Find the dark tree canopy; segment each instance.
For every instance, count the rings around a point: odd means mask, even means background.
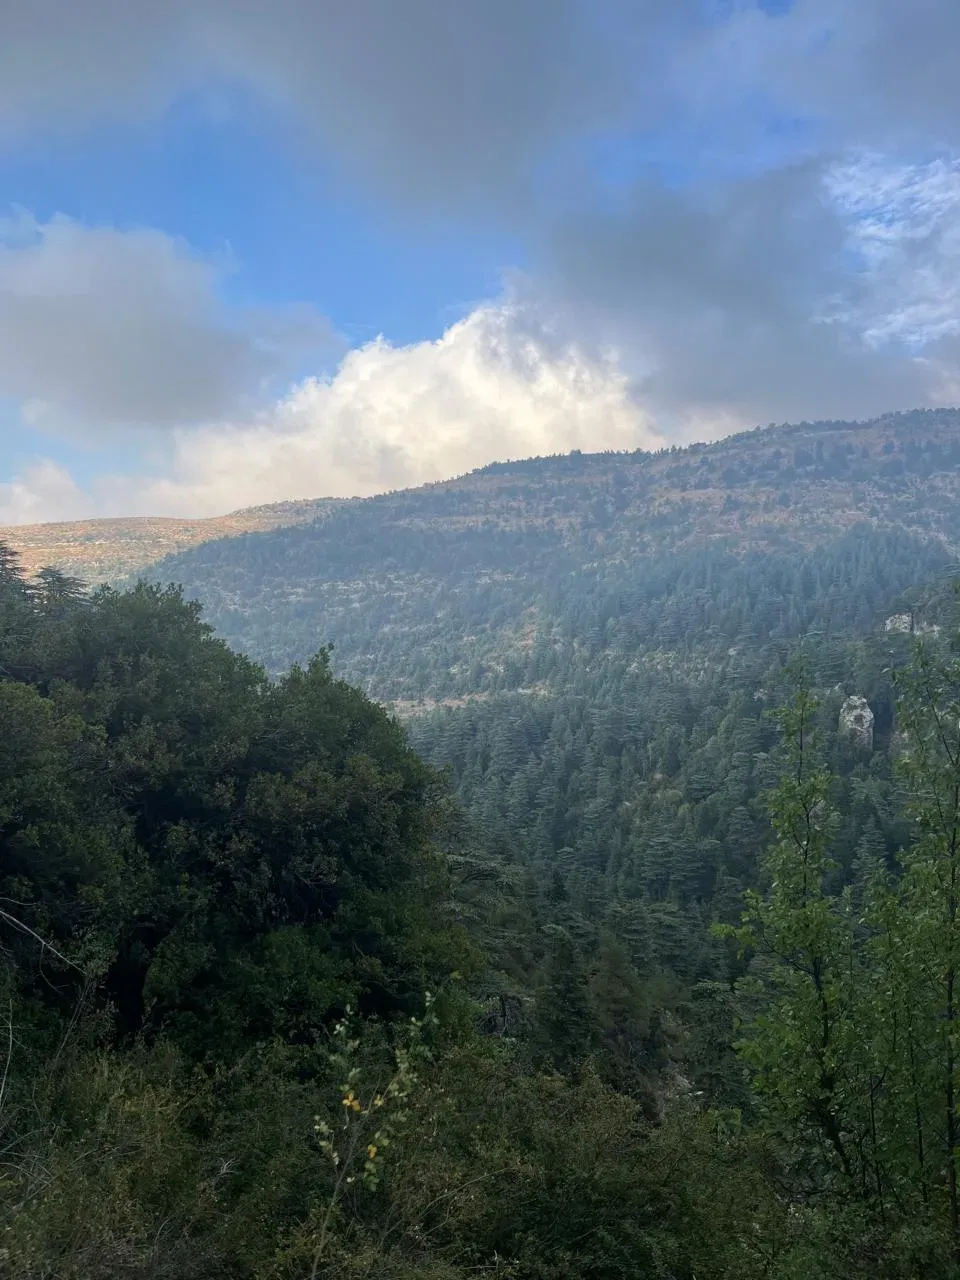
[[[41,1004],[70,1002],[93,973],[101,976],[100,998],[111,1004],[120,1038],[164,1029],[202,1055],[228,1055],[280,1033],[311,1039],[349,1004],[387,1018],[416,1008],[425,988],[454,963],[461,943],[436,910],[445,886],[434,842],[441,812],[437,779],[407,745],[400,728],[358,691],[332,678],[326,652],[272,684],[258,666],[230,652],[175,590],[142,586],[127,594],[103,589],[86,599],[69,581],[47,573],[37,587],[23,588],[10,564],[12,600],[4,635],[8,675],[0,683],[0,894],[12,905],[2,925],[9,977],[26,997]]]

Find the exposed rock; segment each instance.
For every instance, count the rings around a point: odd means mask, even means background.
[[[481,1014],[480,1026],[484,1034],[506,1037],[515,1036],[530,1028],[526,1025],[529,1021],[525,1013],[523,1000],[518,996],[501,993],[498,997],[492,998]]]
[[[902,613],[889,616],[885,620],[883,629],[887,632],[894,632],[911,633],[919,635],[938,635],[941,629],[939,625],[918,621],[913,613]]]
[[[865,698],[859,695],[852,695],[846,699],[841,708],[839,718],[839,726],[840,732],[857,741],[860,746],[867,750],[873,750],[874,721],[875,717]]]

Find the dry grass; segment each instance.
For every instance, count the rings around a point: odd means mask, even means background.
[[[224,516],[201,519],[134,517],[0,527],[0,538],[18,553],[28,576],[45,567],[53,567],[91,583],[114,581],[131,575],[166,556],[214,539],[309,522],[325,517],[337,504],[336,500],[320,499],[272,504],[235,512]]]

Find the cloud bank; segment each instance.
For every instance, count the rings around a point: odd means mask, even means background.
[[[149,118],[185,92],[202,94],[236,83],[250,89],[281,114],[304,148],[321,148],[348,175],[414,205],[515,207],[528,199],[531,159],[567,135],[614,118],[625,102],[628,80],[617,76],[608,42],[580,4],[554,0],[472,0],[451,6],[440,0],[355,0],[272,0],[164,0],[4,0],[4,39],[0,47],[0,139],[17,140],[42,128],[63,133],[115,116]],[[647,1],[634,8],[655,13],[664,6]]]
[[[91,430],[128,426],[164,428],[222,418],[246,410],[272,380],[286,372],[305,351],[331,350],[334,341],[328,325],[308,311],[275,314],[231,311],[220,300],[217,284],[225,266],[200,259],[187,245],[157,230],[88,227],[60,215],[43,225],[25,213],[0,223],[0,392],[23,402],[30,420],[51,428]]]
[[[479,308],[449,328],[440,339],[398,348],[381,339],[349,352],[333,377],[305,379],[273,409],[246,423],[174,430],[168,441],[169,457],[163,477],[107,477],[83,490],[55,463],[40,462],[12,484],[0,485],[0,524],[74,518],[116,511],[118,489],[125,493],[124,510],[130,514],[206,515],[291,497],[364,495],[446,478],[500,458],[583,449],[660,447],[662,440],[631,396],[629,383],[612,354],[590,351],[546,325],[533,309],[516,300]]]
[[[0,236],[0,395],[14,398],[40,427],[84,433],[131,425],[162,434],[152,474],[77,485],[55,463],[39,461],[0,491],[1,517],[124,509],[201,513],[302,494],[362,493],[446,476],[500,456],[683,440],[776,419],[855,416],[960,397],[960,7],[952,0],[731,0],[714,6],[698,0],[469,0],[453,6],[438,0],[278,0],[268,7],[258,0],[6,0],[0,63],[0,143],[158,114],[185,92],[199,97],[238,85],[256,98],[309,164],[320,162],[406,220],[501,224],[524,245],[531,273],[523,291],[481,306],[437,341],[398,349],[383,341],[350,352],[336,373],[279,390],[308,349],[330,341],[318,316],[239,313],[222,303],[221,269],[158,231],[84,227],[66,219],[7,226]]]

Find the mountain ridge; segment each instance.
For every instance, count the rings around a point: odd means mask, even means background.
[[[0,527],[0,539],[17,551],[28,575],[47,565],[76,575],[92,583],[120,580],[207,542],[322,520],[340,506],[387,503],[401,496],[440,493],[489,480],[528,479],[538,470],[542,479],[553,471],[568,472],[572,466],[647,465],[655,472],[691,459],[708,460],[718,454],[739,457],[767,444],[788,443],[809,435],[815,446],[831,436],[862,444],[863,433],[941,432],[958,410],[914,410],[851,422],[839,420],[762,425],[716,440],[660,449],[557,454],[493,462],[457,476],[365,498],[305,498],[250,506],[212,517],[111,517],[73,521],[51,521]],[[785,469],[780,479],[787,483],[792,478]],[[960,465],[960,448],[955,458]]]
[[[876,625],[891,598],[955,560],[960,548],[960,410],[915,411],[862,422],[776,425],[714,442],[650,453],[571,454],[495,464],[448,481],[368,498],[334,510],[324,522],[210,542],[154,565],[147,574],[154,581],[175,581],[204,603],[207,617],[228,640],[278,673],[329,641],[334,644],[340,672],[391,703],[450,699],[493,688],[532,686],[557,645],[650,653],[734,643],[744,627],[786,636],[816,616],[819,600],[860,628]],[[856,607],[842,600],[868,561],[874,568]]]

